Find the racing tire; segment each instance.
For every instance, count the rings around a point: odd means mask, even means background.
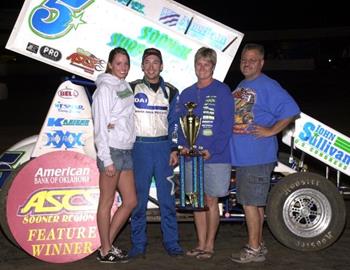
[[[269,195],[266,211],[267,221],[270,230],[275,238],[284,245],[292,249],[300,251],[315,251],[324,249],[335,243],[342,233],[346,222],[346,212],[344,200],[333,183],[318,174],[306,172],[301,172],[286,176],[274,185]]]
[[[13,171],[12,171],[1,190],[0,195],[0,227],[6,238],[14,245],[18,247],[19,247],[18,243],[17,242],[13,236],[7,222],[7,201],[8,193],[15,178],[18,173],[29,161],[27,161],[21,165]]]

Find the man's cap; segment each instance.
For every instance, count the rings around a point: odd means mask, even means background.
[[[161,50],[159,50],[155,48],[147,48],[149,49],[145,49],[142,57],[142,63],[144,62],[145,58],[151,55],[154,55],[158,57],[159,58],[161,63],[163,63],[162,59],[162,55],[160,51]]]

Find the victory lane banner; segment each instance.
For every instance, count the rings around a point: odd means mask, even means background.
[[[26,0],[23,6],[7,44],[6,48],[45,63],[94,81],[99,74],[105,71],[109,52],[112,48],[120,46],[127,50],[131,58],[131,67],[128,77],[130,81],[144,77],[140,67],[143,50],[149,47],[156,47],[162,51],[164,64],[163,77],[181,91],[196,81],[193,64],[196,51],[203,46],[211,47],[217,51],[218,59],[214,76],[220,80],[224,80],[235,55],[242,40],[243,34],[173,1],[165,0],[138,0],[128,1],[120,0],[116,1],[108,0],[62,0],[58,1],[46,0]]]
[[[96,214],[99,196],[98,179],[99,173],[94,159],[86,155],[71,151],[57,151],[42,155],[28,162],[16,175],[8,192],[6,212],[9,229],[18,244],[29,254],[40,260],[53,263],[64,263],[79,260],[91,254],[99,248],[100,242],[96,220]],[[116,211],[120,200],[117,195],[112,212]]]

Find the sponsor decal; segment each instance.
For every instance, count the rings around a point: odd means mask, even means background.
[[[117,2],[126,6],[128,6],[132,9],[142,14],[146,13],[144,11],[145,5],[140,2],[141,1],[129,0],[117,0]]]
[[[60,130],[57,130],[53,132],[48,132],[46,133],[47,137],[47,142],[45,146],[51,146],[54,148],[59,149],[63,147],[67,148],[65,149],[70,149],[82,146],[84,146],[82,142],[81,141],[81,137],[83,133],[76,133],[70,132],[68,131],[64,132]]]
[[[74,113],[74,114],[78,113],[78,114],[85,110],[84,106],[81,104],[73,104],[63,103],[59,101],[58,102],[54,104],[54,105],[58,112],[69,113],[69,114]]]
[[[137,93],[134,98],[134,103],[137,108],[141,109],[156,110],[160,110],[165,111],[167,110],[167,106],[156,106],[148,105],[148,98],[146,94],[142,93]]]
[[[32,43],[28,42],[26,49],[26,50],[36,54],[38,52],[39,48],[39,46]]]
[[[82,68],[85,72],[90,74],[94,74],[95,71],[104,71],[106,62],[103,60],[98,58],[94,55],[91,53],[83,49],[79,48],[78,47],[77,51],[66,58],[68,60],[70,60],[70,64],[77,67]]]
[[[44,57],[53,61],[59,61],[62,57],[62,55],[60,51],[56,49],[46,46],[42,46],[40,49],[40,54]]]
[[[211,46],[217,49],[222,50],[228,45],[228,37],[225,35],[217,32],[217,29],[208,26],[202,23],[201,23],[194,21],[190,21],[191,24],[189,26],[187,20],[183,20],[184,24],[185,25],[179,25],[179,27],[186,27],[187,31],[186,34],[196,39],[196,40],[208,42]],[[237,39],[235,38],[232,42],[231,44]]]
[[[42,155],[32,160],[23,167],[15,177],[8,193],[7,206],[7,218],[10,229],[17,243],[29,254],[43,261],[57,263],[64,263],[79,260],[91,254],[100,246],[100,242],[96,220],[96,216],[99,194],[98,181],[99,175],[95,160],[85,155],[69,151],[59,151]],[[116,196],[112,212],[117,209],[120,198]]]
[[[192,49],[184,45],[180,42],[180,40],[175,39],[164,33],[158,30],[151,27],[145,27],[141,28],[141,32],[139,37],[141,40],[145,40],[148,44],[156,45],[160,48],[175,56],[185,60],[188,59],[188,56]]]
[[[151,20],[157,20],[161,23],[173,29],[182,34],[185,34],[198,41],[207,43],[211,47],[224,52],[238,39],[238,36],[232,38],[228,35],[226,30],[220,31],[221,29],[214,24],[208,24],[207,20],[203,20],[203,18],[197,17],[197,14],[192,14],[192,16],[188,16],[172,9],[168,7],[157,7],[159,10],[159,17]],[[145,5],[139,1],[131,0],[116,0],[116,2],[126,6],[138,12],[143,15],[149,15],[145,13]],[[151,7],[148,6],[149,10],[154,8],[152,2]],[[145,3],[150,4],[151,0]],[[157,42],[156,45],[158,47]]]
[[[350,160],[350,143],[348,139],[324,125],[320,123],[315,123],[311,121],[305,121],[295,137],[295,143],[297,147],[305,151],[336,168],[344,171],[349,168]]]
[[[138,42],[138,41],[123,35],[122,33],[113,33],[110,38],[110,41],[106,44],[109,46],[114,48],[115,47],[122,47],[126,49],[131,57],[135,57],[142,56],[143,52],[146,48],[146,45],[143,44]]]
[[[161,12],[159,19],[160,22],[171,27],[174,26],[176,26],[177,22],[179,21],[180,15],[174,11],[168,8],[164,7]]]
[[[71,99],[76,98],[79,94],[79,92],[77,90],[68,88],[67,86],[66,88],[58,90],[58,96],[65,99]]]
[[[48,117],[48,121],[47,125],[50,127],[54,127],[71,126],[88,126],[90,121],[89,119],[72,119],[58,118],[54,118],[50,117],[49,119]]]
[[[170,36],[154,28],[147,26],[142,28],[138,39],[145,41],[149,45],[155,46],[161,49],[174,56],[183,60],[187,60],[192,48],[185,46],[181,41]],[[140,56],[143,52],[146,47],[147,46],[135,40],[123,35],[122,33],[112,33],[110,41],[107,45],[114,47],[123,47],[129,52],[130,56]]]

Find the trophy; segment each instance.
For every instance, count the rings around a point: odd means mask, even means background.
[[[188,112],[186,116],[180,117],[180,122],[181,128],[186,139],[189,147],[189,153],[185,154],[180,154],[180,204],[179,209],[186,210],[198,211],[208,209],[204,205],[204,189],[203,180],[204,164],[202,155],[199,151],[201,147],[196,145],[196,140],[198,136],[201,124],[201,119],[193,113],[193,111],[197,105],[193,102],[189,102],[185,104]],[[185,159],[189,157],[192,167],[191,173],[192,175],[192,191],[186,193],[185,186]],[[179,147],[181,150],[182,146]]]
[[[187,140],[189,147],[189,153],[190,155],[194,155],[199,152],[198,151],[195,142],[198,136],[200,128],[201,120],[200,118],[194,115],[193,111],[197,105],[193,102],[189,102],[185,104],[185,106],[188,111],[187,115],[180,118],[180,124],[184,135]]]

